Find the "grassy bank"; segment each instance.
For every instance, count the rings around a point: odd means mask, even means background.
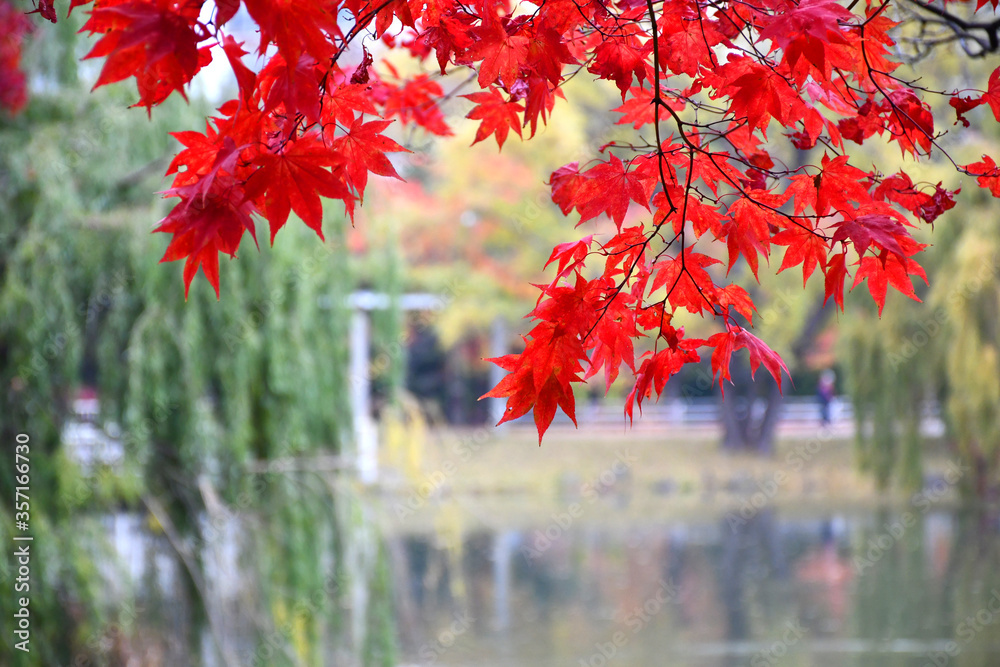
[[[770,456],[731,453],[720,449],[715,429],[690,429],[669,434],[645,431],[551,429],[539,448],[535,431],[527,428],[469,430],[440,429],[421,433],[407,432],[410,442],[383,452],[382,482],[374,492],[388,521],[404,529],[422,529],[449,517],[466,525],[471,522],[491,525],[493,517],[504,516],[503,525],[532,525],[577,506],[580,521],[624,524],[681,518],[714,517],[730,512],[753,514],[767,508],[780,509],[783,514],[816,513],[835,506],[842,511],[879,504],[903,505],[911,495],[899,489],[880,492],[869,476],[858,471],[853,458],[853,440],[849,431],[808,431],[781,439]],[[948,463],[942,454],[928,455],[929,480],[942,476]],[[935,496],[935,502],[949,502],[953,493]]]

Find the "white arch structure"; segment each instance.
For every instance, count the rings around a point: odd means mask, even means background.
[[[404,312],[415,311],[442,310],[448,302],[444,296],[431,293],[408,293],[394,298],[386,293],[363,290],[351,293],[347,299],[347,305],[351,310],[349,379],[355,449],[355,467],[360,480],[365,484],[372,484],[378,479],[378,433],[371,407],[371,378],[370,367],[371,333],[370,312],[374,310],[385,310],[395,306]],[[506,327],[499,318],[494,322],[491,345],[496,355],[504,354]],[[502,399],[491,399],[491,414],[497,422],[503,415],[504,403]],[[503,369],[494,366],[491,370],[491,381],[494,386],[503,378]]]

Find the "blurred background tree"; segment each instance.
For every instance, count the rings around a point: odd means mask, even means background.
[[[128,107],[132,94],[118,86],[88,94],[96,70],[77,62],[87,46],[75,35],[80,21],[67,20],[46,31],[45,39],[29,42],[23,63],[30,86],[29,102],[20,114],[0,113],[0,383],[4,397],[0,436],[8,444],[21,432],[31,437],[32,654],[14,650],[9,632],[0,641],[0,662],[7,665],[124,664],[144,650],[133,633],[121,641],[109,641],[125,610],[137,608],[105,596],[97,525],[102,517],[122,511],[148,513],[158,542],[179,564],[195,628],[206,622],[227,665],[236,659],[222,632],[223,614],[204,598],[212,583],[206,561],[232,518],[249,528],[237,543],[259,587],[249,606],[229,611],[263,636],[274,628],[289,629],[293,652],[270,659],[267,664],[323,664],[319,656],[372,644],[366,664],[393,664],[391,615],[356,609],[357,621],[341,607],[382,568],[380,550],[362,558],[373,535],[358,533],[357,500],[305,467],[268,468],[304,455],[342,458],[350,425],[347,384],[348,313],[344,299],[355,284],[344,239],[345,219],[326,219],[327,243],[303,238],[304,254],[292,242],[275,247],[244,245],[241,260],[224,268],[229,289],[221,302],[207,285],[195,285],[187,302],[174,286],[180,266],[157,264],[165,240],[148,232],[163,208],[147,194],[162,188],[161,176],[177,146],[167,131],[193,126],[210,110],[195,91],[190,105],[173,98],[150,119]],[[83,466],[61,437],[80,396],[99,398],[101,414],[93,421],[124,445],[121,465]],[[0,495],[13,498],[13,454],[0,460]],[[10,503],[3,503],[0,518],[5,534],[14,530]],[[9,552],[3,557],[3,581],[9,582],[13,571]],[[170,665],[188,660],[168,653]]]
[[[930,230],[921,230],[917,240],[930,245],[925,254],[929,286],[914,280],[918,303],[893,293],[881,317],[865,298],[850,298],[840,324],[836,356],[854,407],[858,464],[884,488],[894,484],[908,490],[918,489],[924,482],[925,456],[929,451],[942,453],[968,466],[972,473],[962,476],[961,487],[966,497],[995,502],[1000,491],[1000,371],[998,317],[1000,313],[1000,256],[1000,231],[996,224],[996,202],[959,178],[944,165],[927,164],[912,172],[925,183],[968,189]],[[941,48],[914,51],[926,87],[962,89],[994,69],[994,62]],[[988,109],[974,109],[970,114],[971,126],[948,134],[939,141],[956,161],[975,160],[1000,141]],[[858,154],[878,163],[877,151],[895,150],[887,147],[865,146]],[[928,418],[939,417],[944,423],[945,433],[927,433]],[[942,24],[937,27],[947,33],[958,28]],[[904,33],[904,48],[920,42],[908,42]]]

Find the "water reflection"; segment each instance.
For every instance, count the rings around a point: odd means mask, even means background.
[[[648,525],[576,521],[557,531],[558,517],[532,527],[478,527],[446,541],[437,533],[388,535],[403,663],[421,664],[519,666],[676,665],[680,667],[757,667],[779,665],[925,667],[1000,665],[1000,543],[994,523],[974,514],[912,507],[848,512],[809,517],[787,516],[766,509],[747,519],[682,520]]]
[[[366,506],[354,491],[319,487],[316,476],[282,474],[258,481],[259,505],[247,495],[240,512],[206,510],[194,519],[195,530],[182,533],[155,499],[146,499],[149,514],[119,513],[91,517],[80,522],[80,535],[100,557],[95,557],[103,587],[101,600],[113,616],[110,628],[99,624],[80,641],[68,635],[61,649],[71,656],[70,665],[169,667],[300,667],[315,665],[353,667],[396,667],[393,594],[387,556]],[[29,662],[55,667],[55,662]]]

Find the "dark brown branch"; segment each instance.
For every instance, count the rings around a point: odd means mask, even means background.
[[[1000,18],[984,23],[966,20],[942,8],[929,3],[918,0],[908,0],[913,6],[938,18],[941,24],[945,25],[953,31],[960,40],[970,40],[976,43],[982,51],[972,52],[965,48],[967,54],[973,57],[979,57],[1000,51]],[[985,34],[981,36],[972,33],[981,31]],[[931,22],[931,19],[923,18],[924,22]]]

